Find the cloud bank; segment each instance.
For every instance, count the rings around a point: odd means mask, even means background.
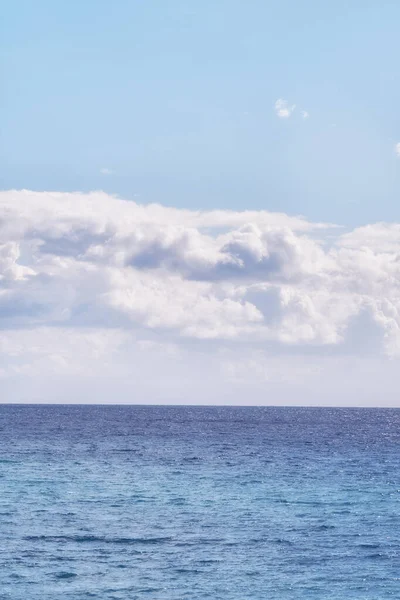
[[[347,231],[330,224],[312,223],[303,218],[262,211],[189,211],[154,205],[144,206],[99,192],[87,194],[9,191],[0,194],[0,386],[6,401],[84,401],[284,403],[376,403],[383,387],[378,378],[397,382],[397,361],[400,355],[400,225],[379,223]],[[396,403],[394,383],[389,389],[389,403]],[[360,391],[360,381],[369,384]]]

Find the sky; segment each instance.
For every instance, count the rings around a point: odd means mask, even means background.
[[[1,109],[0,146],[0,396],[6,402],[99,402],[245,404],[398,405],[400,341],[400,71],[398,63],[398,29],[400,5],[396,0],[343,2],[242,0],[184,1],[95,0],[61,2],[16,0],[1,7],[0,44]]]

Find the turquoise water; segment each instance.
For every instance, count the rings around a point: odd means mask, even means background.
[[[355,409],[48,406],[0,406],[0,600],[101,599],[201,600],[379,599],[400,598],[400,411]]]

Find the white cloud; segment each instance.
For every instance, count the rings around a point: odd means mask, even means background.
[[[301,114],[303,120],[307,120],[309,118],[309,114],[308,111],[304,110],[303,111],[302,109]]]
[[[281,98],[275,102],[275,111],[278,117],[281,118],[289,118],[295,109],[296,107],[296,104],[290,105],[288,101]]]
[[[400,158],[400,142],[399,142],[397,143],[396,143],[395,147],[395,151],[396,155]]]
[[[218,393],[239,403],[242,386],[249,385],[259,400],[265,386],[271,386],[280,397],[293,392],[291,382],[302,380],[303,401],[327,391],[323,379],[336,391],[340,369],[350,376],[344,365],[346,361],[362,364],[394,378],[397,372],[387,365],[389,358],[400,358],[400,224],[377,223],[345,233],[339,228],[267,211],[189,211],[154,205],[144,206],[101,193],[79,194],[13,191],[0,193],[0,377],[13,399],[19,394],[29,394],[34,382],[45,398],[66,378],[69,390],[101,382],[103,396],[117,378],[128,397],[135,385],[150,400],[184,399],[191,389],[197,400],[203,392],[210,401],[218,401]],[[154,378],[164,382],[161,389],[148,382]],[[50,388],[40,384],[46,372]],[[357,381],[350,380],[349,389],[357,389]],[[372,387],[360,399],[366,402]]]
[[[110,175],[114,174],[114,171],[106,167],[100,169],[100,173],[104,175]]]

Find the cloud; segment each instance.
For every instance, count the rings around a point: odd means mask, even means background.
[[[100,169],[100,173],[104,175],[113,175],[114,173],[114,171],[108,168],[105,167]]]
[[[280,118],[285,118],[283,119],[289,118],[292,114],[296,107],[296,105],[289,105],[288,101],[281,98],[275,102],[275,109],[276,115]]]
[[[345,232],[331,224],[309,222],[305,218],[264,211],[193,211],[153,205],[142,205],[102,193],[61,193],[10,191],[0,193],[0,378],[15,398],[24,381],[39,380],[46,372],[56,388],[64,378],[91,385],[98,381],[122,380],[125,392],[135,383],[151,399],[160,399],[161,392],[144,380],[161,378],[169,387],[164,398],[184,397],[192,381],[210,398],[230,391],[236,398],[235,383],[245,381],[261,395],[262,385],[280,386],[290,391],[291,381],[303,377],[309,393],[317,395],[314,386],[321,386],[320,372],[337,377],[337,361],[361,361],[366,352],[380,372],[396,376],[385,363],[400,356],[400,224],[377,223]],[[208,386],[199,383],[209,373],[213,375]],[[333,390],[339,385],[332,379]]]
[[[400,159],[400,142],[398,142],[397,144],[396,142],[395,149],[395,153]]]
[[[303,120],[307,120],[309,118],[309,114],[308,111],[304,110],[303,111],[302,109],[301,114]]]

